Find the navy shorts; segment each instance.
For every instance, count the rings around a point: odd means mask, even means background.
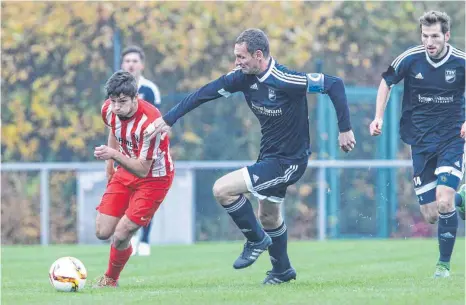
[[[285,197],[287,187],[297,182],[303,175],[307,167],[307,163],[293,164],[286,164],[277,159],[267,159],[259,161],[253,165],[246,167],[242,169],[243,175],[249,191],[251,193],[260,200],[267,200],[276,203],[282,203]]]
[[[448,186],[456,190],[462,180],[464,172],[464,147],[465,141],[459,137],[450,141],[433,146],[415,145],[411,146],[412,152],[412,156],[414,176],[413,180],[415,192],[421,205],[436,201],[436,189],[437,185],[443,185]]]

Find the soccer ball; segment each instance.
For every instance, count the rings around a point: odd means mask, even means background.
[[[76,292],[84,288],[86,282],[87,276],[87,272],[85,267],[81,261],[73,257],[63,257],[58,259],[54,262],[50,268],[49,273],[49,277],[51,285],[58,291],[67,292]]]

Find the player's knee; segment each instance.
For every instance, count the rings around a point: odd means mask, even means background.
[[[422,214],[426,222],[430,223],[431,224],[435,224],[438,220],[439,216],[437,211],[433,210],[425,210],[427,211],[423,211]]]
[[[110,238],[112,236],[113,232],[110,230],[100,226],[96,226],[96,237],[100,240],[106,240]]]
[[[439,217],[438,210],[436,202],[429,202],[431,203],[421,205],[420,207],[421,213],[426,222],[433,224],[437,222]]]
[[[437,223],[439,216],[438,218],[438,214],[430,214],[426,216],[424,217],[426,217],[426,221],[430,223],[430,224],[434,224]]]
[[[117,249],[124,249],[128,247],[133,233],[126,229],[118,229],[120,230],[116,230],[113,236],[112,242],[114,247]]]
[[[97,215],[95,223],[95,233],[97,238],[101,240],[106,240],[110,238],[113,234],[118,220],[118,218],[99,213]]]
[[[452,211],[454,208],[454,197],[455,193],[454,189],[447,187],[438,187],[436,191],[436,195],[437,201],[438,211],[442,213],[446,213]]]
[[[229,194],[227,185],[226,185],[218,180],[214,183],[214,185],[212,191],[215,198],[217,202],[223,205],[227,204],[232,203],[232,196]]]
[[[454,207],[454,205],[453,198],[450,200],[439,200],[438,203],[438,209],[440,213],[447,213],[453,211]]]
[[[262,211],[259,215],[259,219],[263,227],[267,229],[274,229],[280,226],[283,221],[281,216],[280,213],[269,213]]]

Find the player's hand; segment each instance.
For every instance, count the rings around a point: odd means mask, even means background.
[[[382,133],[383,119],[376,117],[372,122],[370,125],[369,130],[370,128],[370,135],[373,136],[377,136],[381,134]]]
[[[167,134],[168,133],[170,132],[171,128],[163,119],[164,118],[159,118],[155,120],[155,121],[148,125],[149,126],[145,129],[144,134],[145,136],[149,136],[149,140],[153,139],[158,133],[161,133],[161,140],[163,140]]]
[[[116,152],[116,150],[105,145],[100,145],[102,146],[95,147],[94,154],[95,157],[100,160],[108,160],[113,158]]]
[[[106,174],[107,180],[109,183],[112,178],[114,173],[115,173],[114,162],[114,161],[110,159],[106,161]]]
[[[339,142],[340,149],[347,153],[349,152],[355,147],[356,143],[355,137],[353,132],[352,130],[348,130],[350,131],[340,133],[338,138]]]
[[[464,139],[466,139],[466,122],[464,123],[463,124],[461,130],[460,136]]]

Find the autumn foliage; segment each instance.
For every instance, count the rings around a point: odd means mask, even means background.
[[[312,72],[315,68],[317,60],[322,60],[325,72],[342,77],[347,85],[376,86],[382,73],[396,55],[420,40],[417,18],[426,10],[435,9],[446,10],[452,17],[452,43],[464,50],[464,5],[453,2],[247,2],[184,2],[2,2],[1,82],[2,118],[1,145],[3,162],[91,161],[93,147],[106,141],[105,130],[99,115],[103,97],[103,85],[114,69],[114,33],[118,31],[123,46],[131,44],[141,45],[147,53],[145,76],[158,84],[162,93],[162,113],[174,105],[184,94],[229,71],[233,66],[233,42],[240,32],[249,27],[262,28],[269,36],[273,56],[281,63],[298,70]],[[254,159],[257,154],[260,135],[257,123],[240,96],[229,100],[222,100],[205,105],[182,120],[174,128],[172,149],[177,160],[195,160]],[[21,175],[2,174],[2,213],[2,221],[5,214],[21,208],[21,217],[12,217],[7,224],[2,223],[2,239],[17,242],[37,241],[38,219],[37,201],[39,180]],[[61,184],[72,185],[73,175],[63,173],[60,179],[52,179],[53,199],[66,201],[66,214],[73,219],[73,190],[71,186],[65,192],[56,186]],[[25,225],[28,229],[15,238],[12,227]],[[57,232],[73,231],[72,223],[63,223]],[[310,98],[310,112],[315,112],[315,99]],[[62,237],[60,241],[73,241],[72,237]],[[311,141],[315,143],[315,132],[311,132]],[[311,129],[315,130],[315,122],[311,122]]]

